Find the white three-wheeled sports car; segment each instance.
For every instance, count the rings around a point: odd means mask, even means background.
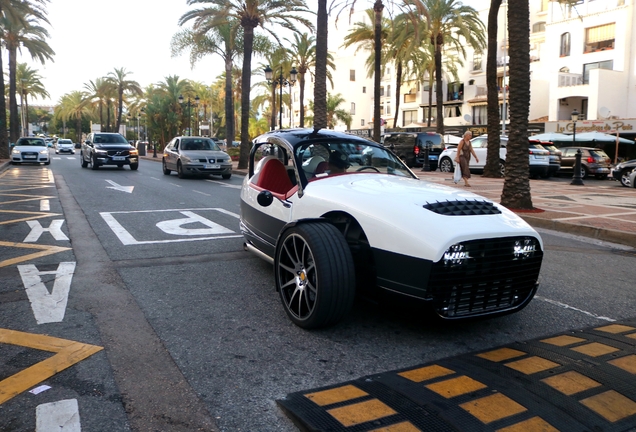
[[[357,290],[375,291],[386,290],[421,300],[445,320],[499,315],[518,311],[528,304],[536,292],[543,253],[542,241],[538,233],[519,217],[505,208],[473,193],[419,180],[399,158],[382,146],[362,137],[329,130],[291,129],[266,133],[255,139],[249,161],[249,173],[242,186],[240,224],[246,248],[274,265],[275,283],[287,314],[294,323],[304,328],[317,328],[337,323],[351,308]]]

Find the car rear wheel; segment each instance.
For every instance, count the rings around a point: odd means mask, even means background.
[[[177,174],[179,178],[185,178],[185,173],[184,175],[183,168],[181,162],[182,161],[178,161],[177,166]]]
[[[581,179],[583,179],[587,178],[588,174],[588,170],[585,166],[581,166]]]
[[[631,183],[630,176],[632,172],[631,170],[624,170],[622,174],[620,179],[621,185],[627,187],[631,187]]]
[[[167,168],[167,166],[165,160],[166,159],[162,160],[163,170],[163,174],[165,175],[169,175],[171,174],[171,170]]]
[[[355,269],[350,250],[343,236],[334,225],[326,223],[305,223],[293,227],[284,233],[278,245],[275,257],[275,280],[284,308],[291,321],[300,327],[307,329],[319,328],[335,324],[347,314],[353,305],[355,293]]]
[[[87,161],[84,158],[84,154],[82,153],[80,153],[80,158],[81,166],[82,168],[86,168],[88,165]]]
[[[139,164],[137,163],[131,163],[130,165],[130,169],[133,170],[137,170],[139,166]]]
[[[453,172],[454,168],[452,162],[449,157],[444,157],[440,162],[440,171],[450,173],[448,172]]]

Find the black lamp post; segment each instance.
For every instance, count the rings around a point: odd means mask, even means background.
[[[582,153],[580,149],[578,149],[575,157],[575,161],[573,177],[571,185],[584,185],[581,174],[581,161]],[[578,120],[579,113],[575,108],[571,115],[571,119],[573,123],[573,140],[575,146],[576,144],[576,123]]]
[[[282,106],[283,86],[290,86],[290,97],[291,95],[291,87],[295,84],[298,73],[294,66],[289,74],[291,79],[287,80],[283,75],[283,71],[281,66],[279,77],[273,79],[273,71],[268,64],[264,71],[267,81],[274,86],[274,90],[278,86],[280,87],[279,116],[279,129],[282,129],[282,113],[283,109]],[[274,105],[271,109],[275,109],[275,100]],[[272,125],[272,129],[275,127]]]
[[[191,103],[190,97],[189,96],[187,100],[188,114],[188,136],[192,135],[191,134],[191,107],[197,105],[200,99],[197,94],[194,100],[194,104]],[[179,103],[183,104],[184,100],[184,98],[181,94],[178,99],[179,99]]]

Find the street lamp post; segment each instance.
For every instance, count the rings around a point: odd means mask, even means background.
[[[574,172],[572,181],[570,185],[584,185],[581,174],[581,161],[582,153],[580,149],[578,149],[575,158]],[[571,115],[571,119],[573,123],[573,140],[575,146],[576,144],[576,123],[578,120],[579,113],[575,108]]]
[[[283,71],[281,67],[279,76],[274,79],[273,75],[273,71],[268,64],[264,71],[267,81],[276,88],[278,85],[280,89],[279,97],[280,101],[279,102],[279,129],[282,129],[282,114],[283,108],[282,108],[283,86],[290,86],[290,98],[291,96],[291,87],[295,84],[297,77],[298,72],[293,65],[290,74],[290,78],[288,81],[283,75]],[[273,108],[271,109],[275,109],[275,102]]]
[[[189,96],[187,100],[188,114],[188,136],[192,135],[191,134],[191,108],[192,106],[196,106],[200,100],[200,98],[196,95],[194,100],[194,104],[191,103],[190,97]],[[184,99],[183,95],[180,95],[178,99],[179,99],[179,103],[183,104],[184,100]]]

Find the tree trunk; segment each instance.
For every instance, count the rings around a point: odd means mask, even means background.
[[[396,99],[395,108],[395,113],[393,127],[397,127],[397,123],[399,118],[400,96],[402,80],[403,69],[401,61],[397,62],[396,75],[396,82],[395,95]]]
[[[0,159],[10,159],[9,138],[7,132],[6,104],[6,100],[3,96],[0,99]],[[5,91],[4,74],[2,60],[2,56],[0,56],[0,94],[4,95]],[[2,14],[2,10],[0,7],[0,15]]]
[[[29,135],[29,111],[28,98],[28,94],[26,94],[24,95],[25,115],[25,120],[26,134]]]
[[[318,0],[316,40],[316,58],[314,96],[314,130],[317,131],[327,127],[327,89],[326,85],[327,75],[328,33],[328,25],[327,0]]]
[[[435,36],[435,67],[436,89],[436,110],[437,114],[436,123],[436,132],[443,135],[444,133],[443,106],[442,70],[442,57],[441,50],[443,42],[443,37],[441,33]]]
[[[428,102],[428,110],[427,127],[431,127],[431,123],[432,103],[433,81],[433,78],[432,80],[430,75],[429,77],[429,81]]]
[[[79,115],[79,116],[76,120],[76,124],[77,142],[80,143],[81,143],[81,137],[82,133],[81,128],[81,115]]]
[[[486,70],[487,88],[487,117],[488,145],[486,163],[484,168],[483,177],[497,178],[501,177],[501,171],[499,166],[500,154],[500,122],[499,101],[497,85],[497,62],[498,42],[497,38],[498,28],[498,14],[502,0],[491,0],[488,18],[488,45]],[[507,33],[507,28],[503,30]]]
[[[10,117],[10,139],[12,143],[15,143],[20,136],[20,125],[18,113],[18,109],[16,95],[17,88],[16,83],[16,77],[17,61],[16,59],[17,47],[10,46],[8,50],[9,66],[9,78],[10,82],[9,91]]]
[[[123,87],[119,86],[118,91],[118,107],[117,118],[116,129],[115,133],[120,131],[121,121],[123,109]]]
[[[273,78],[273,80],[271,86],[271,117],[270,121],[271,125],[271,129],[269,130],[275,130],[276,128],[276,116],[277,112],[276,107],[276,78]]]
[[[507,147],[507,159],[504,185],[500,204],[512,209],[533,209],[530,191],[529,178],[528,121],[530,97],[529,36],[529,5],[527,0],[509,0],[508,13],[508,22],[510,46],[510,101],[510,132]]]
[[[254,29],[258,22],[241,23],[241,24],[244,30],[244,47],[243,64],[241,86],[242,90],[241,95],[241,140],[238,169],[247,169],[250,149],[249,130],[250,106],[251,72],[251,65],[254,35]]]
[[[227,56],[225,60],[225,71],[226,75],[225,86],[225,110],[226,132],[226,143],[230,146],[235,137],[234,105],[233,81],[232,80],[233,64],[231,56]]]
[[[305,73],[299,73],[299,86],[300,118],[299,127],[304,129],[304,118],[305,114],[304,107],[305,80]]]
[[[110,132],[111,114],[111,107],[112,101],[111,103],[110,97],[107,102],[107,120],[106,129],[103,131]]]
[[[376,0],[374,4],[374,15],[375,19],[374,24],[374,104],[374,115],[373,140],[379,143],[381,139],[381,121],[380,102],[381,66],[381,53],[382,49],[381,32],[382,14],[384,7],[381,0]]]

